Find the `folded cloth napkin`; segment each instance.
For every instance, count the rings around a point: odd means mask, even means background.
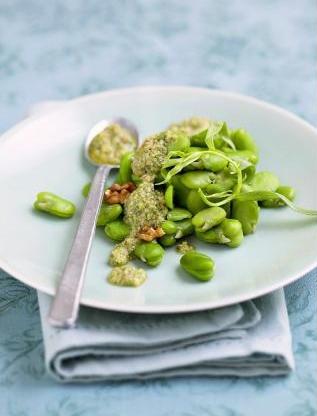
[[[82,307],[76,328],[65,330],[52,328],[46,320],[51,297],[42,293],[38,293],[47,368],[50,374],[60,381],[69,382],[81,381],[147,379],[161,377],[196,376],[252,376],[267,375],[272,376],[286,374],[294,368],[290,329],[283,290],[279,290],[260,298],[223,308],[193,313],[168,315],[147,315],[112,312]],[[32,114],[42,113],[61,104],[57,102],[46,102],[33,107]]]
[[[147,315],[112,312],[82,307],[76,328],[65,330],[52,328],[46,321],[51,297],[42,293],[38,293],[47,367],[50,374],[59,380],[67,382],[82,381],[143,379],[179,376],[237,376],[284,375],[294,368],[290,331],[283,290],[279,290],[260,298],[223,308],[193,313],[170,315]]]

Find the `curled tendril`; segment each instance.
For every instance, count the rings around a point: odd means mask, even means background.
[[[278,192],[268,191],[248,191],[250,192],[240,193],[236,198],[237,200],[244,201],[261,201],[279,198],[290,208],[294,211],[304,215],[313,216],[317,216],[317,210],[308,209],[300,207],[296,205],[286,197]]]

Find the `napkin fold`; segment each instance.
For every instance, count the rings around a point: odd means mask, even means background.
[[[50,374],[60,381],[69,382],[84,382],[104,380],[122,380],[188,376],[258,376],[263,375],[274,376],[286,374],[295,367],[291,345],[291,337],[283,290],[279,290],[255,300],[218,309],[192,313],[167,315],[147,315],[112,312],[82,307],[76,328],[64,330],[51,327],[47,322],[47,318],[51,297],[42,293],[38,293],[47,368]]]
[[[271,376],[285,375],[294,368],[294,363],[290,330],[283,289],[281,289],[262,297],[222,308],[193,313],[177,314],[147,315],[112,312],[82,307],[76,327],[68,330],[52,328],[46,320],[52,298],[40,292],[38,294],[47,369],[50,374],[58,380],[64,382],[85,382],[105,380],[122,380],[188,376],[243,376],[247,377],[264,375]],[[53,102],[37,103],[28,114],[36,115],[58,107],[66,102]]]

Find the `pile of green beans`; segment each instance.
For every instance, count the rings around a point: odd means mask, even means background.
[[[191,136],[185,133],[182,128],[166,131],[170,138],[167,154],[155,183],[155,188],[163,193],[168,213],[161,225],[164,235],[156,240],[150,242],[138,241],[134,250],[134,257],[152,267],[156,267],[162,262],[166,248],[176,245],[183,239],[192,236],[209,245],[215,244],[235,248],[242,244],[245,237],[255,232],[259,220],[261,208],[279,208],[287,205],[293,210],[308,215],[317,215],[316,211],[300,208],[294,205],[295,192],[292,187],[280,183],[279,179],[274,173],[267,171],[257,171],[257,164],[259,160],[258,150],[255,142],[249,133],[243,129],[232,130],[223,122],[210,122],[209,127]],[[103,203],[100,209],[97,226],[104,227],[105,235],[114,242],[121,242],[128,236],[131,230],[124,220],[124,205],[117,204],[109,205]],[[180,258],[180,266],[192,276],[201,281],[211,280],[214,272],[214,262],[208,255],[194,251],[188,251]],[[63,218],[72,216],[76,210],[73,204],[50,193],[40,193],[34,205],[35,208]],[[131,182],[138,186],[143,179],[133,175],[132,165],[134,153],[130,152],[122,156],[116,182],[120,184]],[[83,195],[87,197],[89,190],[89,183],[83,189]]]

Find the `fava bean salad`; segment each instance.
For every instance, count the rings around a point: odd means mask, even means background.
[[[137,259],[151,267],[158,267],[164,258],[165,251],[174,246],[177,252],[181,254],[180,265],[188,274],[201,281],[208,281],[213,277],[215,265],[211,257],[195,250],[195,245],[186,240],[191,236],[205,243],[207,251],[212,252],[212,245],[220,244],[232,249],[242,244],[245,237],[255,232],[259,219],[261,209],[287,207],[301,214],[317,216],[317,211],[302,208],[294,205],[295,191],[291,186],[281,183],[274,173],[267,171],[257,171],[259,156],[256,144],[250,134],[244,129],[231,130],[223,121],[214,121],[201,117],[195,117],[173,124],[164,131],[146,138],[139,149],[122,154],[119,171],[115,182],[105,191],[103,203],[100,210],[97,226],[104,227],[105,236],[115,244],[108,260],[112,268],[107,280],[112,284],[123,286],[138,286],[146,281],[146,272],[141,268],[136,268],[129,262],[133,259]],[[50,193],[39,193],[34,208],[65,218],[72,216],[75,211],[74,205],[70,202]],[[89,184],[83,188],[84,197],[89,194]]]

